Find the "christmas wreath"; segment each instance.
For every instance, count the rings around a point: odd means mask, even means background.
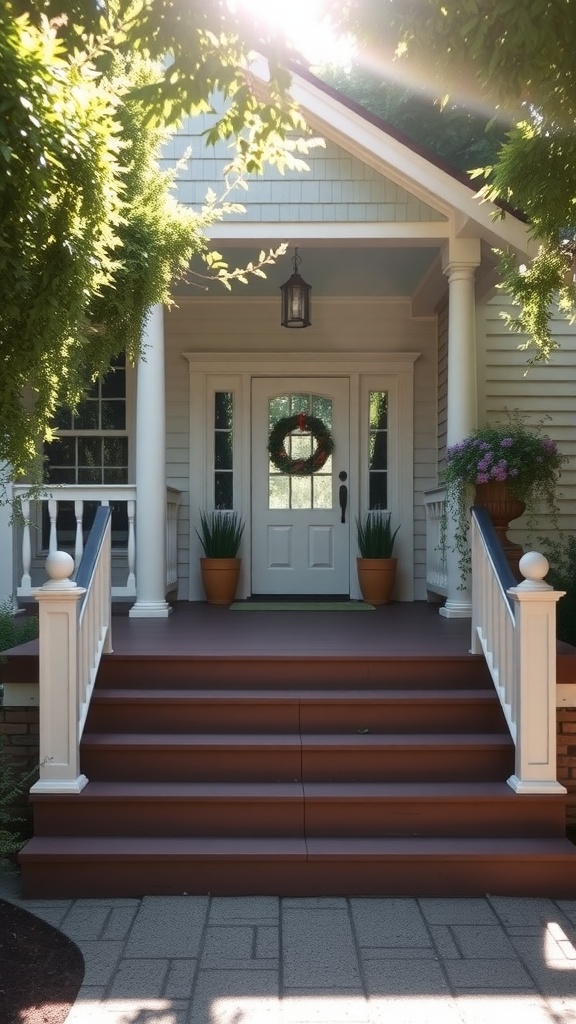
[[[286,474],[302,476],[311,475],[321,470],[334,450],[334,441],[326,425],[319,418],[300,413],[295,415],[278,420],[270,432],[268,444],[268,450],[272,462],[279,471]],[[287,437],[296,429],[309,432],[316,443],[316,447],[308,458],[293,459],[286,450],[285,443]]]

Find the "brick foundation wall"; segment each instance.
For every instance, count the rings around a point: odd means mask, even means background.
[[[567,802],[567,825],[576,825],[576,708],[557,709],[557,761],[558,781],[562,783],[568,791]]]
[[[30,770],[38,764],[39,756],[39,707],[0,707],[0,736],[4,736],[4,754],[11,763],[26,770]]]
[[[4,707],[0,706],[0,737],[3,737],[3,758],[6,762],[25,773],[32,771],[37,767],[39,760],[39,707]],[[37,777],[35,773],[26,783],[26,791],[14,799],[12,815],[19,819],[14,825],[14,831],[26,841],[32,834],[32,809],[28,799],[28,790]],[[5,826],[9,819],[8,811]]]

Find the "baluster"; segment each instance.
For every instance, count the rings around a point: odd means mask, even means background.
[[[30,500],[22,498],[22,512],[24,520],[22,538],[22,570],[21,587],[23,592],[29,592],[31,588],[31,541],[30,518]]]
[[[127,503],[128,527],[128,543],[127,547],[128,567],[128,571],[127,588],[129,593],[136,594],[135,565],[135,510],[136,504],[134,500],[129,500]]]
[[[57,537],[57,525],[58,503],[56,499],[50,498],[48,501],[48,510],[50,523],[49,546],[49,554],[52,554],[58,550]]]
[[[76,520],[75,554],[74,553],[75,570],[78,569],[83,553],[83,507],[84,503],[82,499],[78,499],[74,501],[74,508]]]

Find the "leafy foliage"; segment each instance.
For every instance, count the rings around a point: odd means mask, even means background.
[[[18,811],[18,807],[27,792],[29,785],[37,774],[36,768],[29,771],[13,763],[5,752],[6,737],[0,734],[0,870],[5,866],[1,863],[3,858],[20,850],[26,840],[21,829],[21,823],[26,820]]]
[[[502,204],[502,216],[507,203],[527,216],[533,238],[538,242],[537,255],[525,272],[519,270],[515,254],[506,254],[502,262],[503,287],[520,306],[518,316],[509,321],[514,330],[526,332],[534,349],[533,361],[547,360],[555,346],[550,329],[551,300],[558,291],[562,310],[571,322],[576,314],[576,292],[573,281],[576,264],[576,119],[576,22],[572,0],[484,0],[480,3],[460,0],[448,4],[438,0],[355,0],[356,17],[369,47],[378,55],[396,53],[411,71],[425,76],[440,98],[467,96],[485,104],[494,115],[503,113],[515,123],[495,159],[478,172],[488,181],[480,196]]]
[[[356,518],[358,548],[362,558],[372,558],[387,559],[393,557],[394,542],[400,527],[399,525],[393,532],[391,526],[391,514],[380,510],[372,510],[367,513],[363,519]]]
[[[217,90],[228,104],[209,134],[209,141],[228,137],[237,146],[225,192],[248,170],[259,170],[267,160],[281,168],[302,166],[302,144],[286,135],[306,128],[286,91],[289,79],[279,60],[287,53],[277,38],[265,34],[261,24],[240,20],[221,0],[106,0],[6,0],[0,7],[0,301],[3,313],[0,325],[0,462],[10,463],[13,477],[32,472],[39,440],[50,439],[50,420],[58,406],[76,406],[85,388],[121,349],[135,360],[146,315],[155,302],[169,302],[172,284],[185,272],[194,252],[208,257],[205,230],[228,209],[212,194],[201,211],[193,212],[178,205],[172,193],[174,175],[157,170],[155,160],[168,128],[176,126],[181,116],[210,110],[210,95]],[[250,77],[248,57],[255,44],[270,57],[271,77],[268,92],[260,93]],[[243,276],[214,257],[209,268],[224,284]],[[248,272],[257,274],[274,255],[264,253]]]
[[[505,425],[496,424],[478,428],[460,442],[448,448],[441,476],[446,489],[445,505],[441,521],[441,549],[446,550],[448,519],[453,523],[455,548],[458,552],[462,579],[466,576],[469,566],[468,534],[470,519],[469,509],[472,502],[475,486],[493,482],[506,482],[512,495],[526,503],[527,523],[529,530],[535,529],[538,510],[545,505],[554,523],[558,512],[556,492],[562,468],[568,458],[559,452],[555,440],[541,433],[541,424],[529,428],[517,412],[511,412]]]
[[[209,513],[201,511],[200,515],[201,527],[200,531],[196,530],[206,558],[233,558],[237,557],[245,525],[237,512],[218,509]]]
[[[425,147],[456,169],[468,171],[494,161],[499,148],[505,139],[505,132],[498,122],[455,103],[443,106],[435,101],[430,92],[397,84],[361,66],[350,69],[328,67],[321,73],[324,80],[406,135],[417,144]]]
[[[12,602],[8,599],[0,605],[0,652],[38,638],[38,616],[19,617],[13,614]]]

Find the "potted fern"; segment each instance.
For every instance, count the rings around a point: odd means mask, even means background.
[[[200,530],[195,530],[205,555],[200,560],[202,579],[207,601],[212,604],[231,604],[235,597],[241,565],[241,560],[238,554],[244,529],[244,522],[236,511],[217,509],[211,512],[200,511]]]
[[[395,539],[400,527],[392,530],[390,513],[380,510],[371,510],[361,519],[356,519],[358,548],[361,556],[357,558],[358,579],[363,598],[368,603],[375,605],[386,604],[390,602],[395,582],[397,567],[397,559],[393,555]]]

